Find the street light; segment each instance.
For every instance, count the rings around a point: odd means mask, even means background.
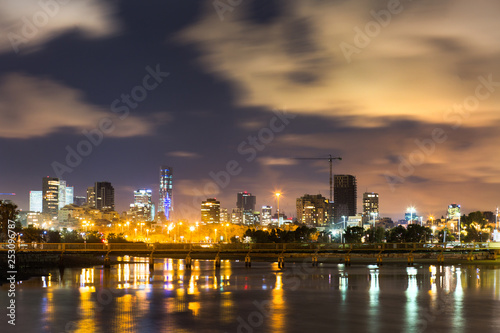
[[[280,220],[281,222],[280,218],[279,203],[279,199],[281,195],[281,193],[280,192],[276,192],[275,194],[277,198],[277,208],[278,220],[278,224],[279,228],[281,225]]]
[[[190,243],[192,243],[192,234],[195,229],[195,228],[194,226],[190,226],[189,231],[190,229]]]

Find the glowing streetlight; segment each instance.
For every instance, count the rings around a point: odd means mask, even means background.
[[[278,222],[278,226],[281,226],[281,222],[279,206],[279,199],[281,195],[281,193],[280,192],[276,192],[275,195],[277,199],[277,206]]]
[[[195,229],[195,228],[194,226],[190,226],[189,231],[190,229],[190,243],[192,243],[192,234]]]

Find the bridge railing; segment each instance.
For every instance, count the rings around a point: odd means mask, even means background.
[[[348,243],[344,244],[340,243],[226,243],[113,243],[106,244],[102,243],[16,243],[14,248],[12,244],[6,243],[0,243],[0,250],[5,251],[9,249],[32,251],[143,251],[226,251],[303,251],[307,252],[314,251],[346,251],[350,250],[357,251],[431,251],[454,250],[481,250],[500,249],[500,243],[496,242],[467,243],[450,242],[446,243]]]

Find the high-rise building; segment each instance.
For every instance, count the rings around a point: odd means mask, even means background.
[[[202,223],[220,223],[220,202],[215,199],[217,198],[208,198],[207,200],[202,202],[201,207],[201,219]]]
[[[95,187],[93,186],[87,188],[87,199],[86,201],[89,207],[95,208],[96,207],[95,194]]]
[[[102,210],[114,210],[115,206],[114,201],[114,188],[110,182],[96,182],[94,186],[95,200],[95,208]]]
[[[74,203],[74,187],[72,186],[67,186],[66,189],[65,198],[66,196],[65,205],[75,204]]]
[[[134,192],[134,204],[132,205],[133,211],[139,213],[142,217],[148,221],[152,221],[154,217],[154,206],[152,203],[152,190],[148,189],[139,189]]]
[[[39,212],[41,213],[43,208],[42,201],[43,195],[42,191],[30,191],[29,206],[29,211],[34,212]]]
[[[375,216],[378,217],[379,215],[379,195],[378,193],[370,192],[367,192],[363,193],[363,214],[365,217],[369,217],[373,216],[372,213],[377,215]]]
[[[239,192],[237,195],[237,200],[236,207],[241,209],[244,210],[255,211],[256,199],[256,197],[252,195],[252,194],[245,191],[246,192]]]
[[[272,216],[272,207],[270,206],[262,206],[261,213],[261,224],[263,225],[267,225],[271,224]]]
[[[172,175],[172,168],[168,166],[162,166],[160,169],[160,179],[159,196],[158,213],[164,215],[167,220],[172,220],[173,202],[173,198],[172,194],[173,190]]]
[[[296,199],[297,221],[310,226],[318,227],[327,226],[330,220],[330,207],[329,200],[320,194],[314,195],[305,194],[304,196]]]
[[[342,216],[352,216],[356,215],[357,209],[357,185],[355,176],[349,175],[334,175],[334,222],[337,223],[342,221]]]
[[[57,217],[58,213],[59,197],[59,179],[54,177],[43,177],[42,180],[42,212],[52,217]]]
[[[60,209],[64,207],[66,203],[66,181],[61,179],[59,181],[58,201],[58,209]]]
[[[249,193],[245,191],[237,193],[237,201],[236,205],[238,213],[239,211],[241,215],[239,218],[242,224],[249,225],[255,225],[255,220],[254,216],[256,201],[256,197]]]

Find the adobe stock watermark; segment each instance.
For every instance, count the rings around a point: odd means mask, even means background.
[[[221,21],[224,21],[224,14],[227,12],[233,12],[235,8],[239,6],[244,1],[242,0],[214,0],[212,4],[218,16]]]
[[[9,325],[16,326],[16,283],[17,285],[16,276],[17,272],[16,267],[16,243],[17,233],[14,231],[15,227],[15,221],[12,220],[8,220],[8,242],[7,249],[8,247],[7,260],[7,269],[6,273],[9,275],[7,279],[9,288],[7,292],[7,296],[9,300],[7,308],[7,315],[8,319],[7,321]]]
[[[460,104],[454,104],[451,108],[447,109],[443,116],[445,122],[451,122],[450,128],[446,130],[442,128],[437,127],[432,130],[430,138],[422,139],[415,139],[414,141],[416,148],[407,157],[399,156],[399,164],[396,174],[387,170],[384,175],[388,184],[392,191],[395,191],[396,185],[404,183],[405,179],[411,176],[415,173],[415,168],[423,164],[427,158],[434,154],[438,145],[448,141],[448,132],[451,130],[456,130],[462,126],[464,119],[468,119],[472,113],[477,110],[481,102],[489,98],[500,86],[500,82],[493,81],[493,77],[490,73],[487,77],[481,76],[478,77],[479,84],[475,87],[474,94],[467,96]]]
[[[85,138],[80,140],[74,148],[69,145],[65,147],[67,153],[64,162],[52,161],[51,165],[55,175],[60,179],[66,173],[70,173],[82,163],[84,157],[89,156],[93,151],[94,147],[98,147],[103,141],[105,135],[111,134],[115,129],[115,122],[125,120],[129,115],[131,110],[135,109],[147,98],[149,93],[158,87],[170,73],[161,71],[159,63],[154,69],[149,66],[145,67],[146,74],[143,78],[140,84],[131,88],[130,93],[123,93],[110,104],[110,109],[112,113],[116,114],[117,120],[110,117],[104,117],[99,120],[95,129],[90,130],[83,130],[82,133]]]
[[[11,46],[15,53],[19,53],[21,45],[29,43],[32,40],[39,34],[40,30],[44,29],[50,21],[53,18],[59,14],[62,6],[68,4],[72,0],[39,0],[37,3],[40,9],[29,16],[23,16],[20,23],[16,26],[15,33],[12,29],[7,35]]]
[[[283,132],[285,129],[296,116],[283,110],[273,109],[274,116],[269,121],[267,125],[255,133],[249,136],[244,140],[238,144],[237,149],[238,154],[243,157],[245,163],[252,163],[257,157],[260,152],[264,151],[267,146],[273,142],[277,134]],[[234,159],[227,161],[224,169],[215,172],[211,170],[208,174],[211,180],[205,183],[202,189],[198,188],[194,189],[194,195],[191,207],[183,203],[179,208],[182,215],[193,211],[199,212],[199,208],[200,202],[204,200],[213,193],[217,193],[218,191],[227,187],[233,178],[239,175],[243,172],[243,167],[242,163]]]
[[[352,62],[352,56],[355,54],[360,54],[362,50],[369,46],[372,40],[380,34],[383,28],[387,27],[391,22],[393,17],[401,13],[404,8],[400,0],[388,0],[386,9],[378,10],[380,11],[371,10],[370,14],[373,20],[367,22],[363,28],[356,26],[353,29],[355,33],[352,44],[342,41],[339,46],[348,64]]]

